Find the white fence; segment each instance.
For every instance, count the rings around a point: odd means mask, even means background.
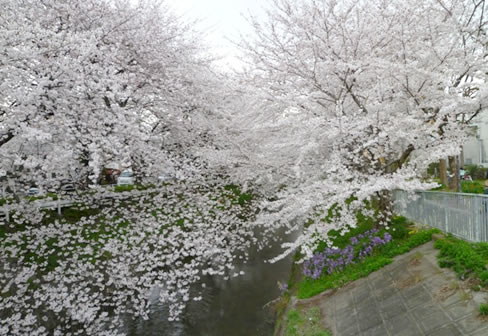
[[[459,193],[424,191],[415,193],[417,199],[411,199],[405,191],[398,190],[394,192],[395,208],[396,213],[402,215],[415,222],[437,228],[446,233],[451,233],[455,236],[474,242],[488,242],[488,195]]]

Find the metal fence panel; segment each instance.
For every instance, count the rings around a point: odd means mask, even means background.
[[[443,192],[423,191],[418,191],[413,195],[401,190],[397,190],[393,192],[395,204],[395,212],[417,223],[426,225],[437,228],[446,233],[451,233],[455,236],[474,242],[488,242],[488,195]]]

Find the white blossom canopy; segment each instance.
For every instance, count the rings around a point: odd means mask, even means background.
[[[276,200],[265,206],[277,212],[262,215],[262,224],[301,229],[308,218],[313,217],[316,221],[306,228],[296,241],[285,245],[285,256],[300,247],[309,256],[319,241],[326,239],[330,229],[342,230],[354,225],[357,211],[363,210],[376,199],[381,203],[381,216],[391,216],[387,203],[389,191],[399,188],[409,191],[433,187],[422,178],[429,164],[449,155],[457,155],[466,136],[465,124],[487,107],[486,64],[486,1],[428,0],[405,1],[327,0],[275,0],[265,22],[251,20],[255,28],[255,38],[246,40],[242,45],[249,57],[249,66],[244,77],[250,87],[246,94],[256,97],[254,106],[246,105],[247,114],[239,114],[235,127],[242,130],[235,158],[241,164],[235,175],[242,179],[257,180],[279,192]],[[334,206],[337,214],[323,220]]]
[[[0,221],[0,335],[104,335],[123,334],[123,321],[127,315],[147,318],[151,293],[159,289],[159,302],[168,305],[170,319],[177,319],[187,301],[200,299],[189,290],[206,274],[230,275],[236,258],[245,258],[248,246],[268,243],[255,237],[258,228],[270,233],[281,227],[299,231],[298,239],[284,245],[283,257],[300,247],[307,257],[331,229],[346,230],[355,224],[357,212],[385,220],[391,215],[387,193],[397,188],[409,191],[433,186],[421,178],[428,165],[442,157],[457,154],[465,136],[465,123],[486,109],[486,34],[485,1],[433,0],[302,0],[275,0],[266,22],[253,21],[257,37],[242,43],[248,55],[249,68],[231,83],[232,78],[216,75],[197,32],[157,1],[73,0],[0,0],[0,184],[6,179],[27,187],[33,184],[47,189],[69,176],[83,192],[73,198],[76,205],[61,218],[36,208],[43,200],[32,202],[19,193],[9,200],[12,222]],[[180,180],[144,190],[118,194],[96,185],[103,169],[114,161],[131,170],[142,184],[169,167]],[[249,207],[258,206],[234,186],[223,187],[227,180],[251,187],[265,198],[255,223]],[[382,212],[377,213],[369,206],[376,200]],[[72,211],[81,216],[72,221]]]

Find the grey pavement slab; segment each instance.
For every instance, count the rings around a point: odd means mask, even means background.
[[[467,316],[467,317],[456,322],[456,325],[458,325],[463,335],[467,335],[473,333],[474,333],[479,330],[486,328],[488,322],[480,320],[480,318],[474,314]]]
[[[438,267],[436,258],[437,252],[432,243],[428,243],[401,256],[396,257],[393,263],[364,278],[316,299],[298,300],[298,305],[301,301],[320,306],[324,324],[336,336],[362,335],[381,336],[455,336],[459,335],[480,336],[488,336],[488,320],[480,318],[478,311],[479,302],[488,302],[488,293],[476,293],[475,301],[470,289],[455,278],[454,272]]]
[[[451,321],[447,315],[447,314],[442,311],[442,310],[439,310],[435,311],[430,314],[423,316],[417,320],[425,334],[429,334],[430,333],[436,329],[442,326],[449,324]]]
[[[428,336],[463,336],[463,335],[459,329],[457,328],[455,324],[451,323],[449,324],[444,326],[440,328],[438,328],[434,330],[430,333],[428,333]]]
[[[386,328],[383,324],[379,324],[365,331],[363,331],[362,335],[365,336],[389,336],[389,334]]]
[[[385,321],[386,327],[390,335],[403,336],[414,336],[421,335],[420,329],[416,323],[415,319],[412,318],[410,314],[406,313],[406,314],[396,316],[391,319]]]

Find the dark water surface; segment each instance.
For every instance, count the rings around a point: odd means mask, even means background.
[[[148,321],[139,320],[130,322],[128,336],[225,336],[272,336],[274,325],[274,316],[270,308],[263,308],[266,304],[278,297],[280,293],[276,281],[287,282],[291,266],[291,257],[273,264],[263,262],[279,254],[280,248],[276,247],[264,251],[254,252],[247,263],[236,267],[235,272],[245,271],[245,274],[226,281],[218,277],[207,276],[204,280],[205,286],[202,290],[202,301],[191,301],[183,314],[181,321],[168,323],[166,310],[161,306],[157,306]]]

